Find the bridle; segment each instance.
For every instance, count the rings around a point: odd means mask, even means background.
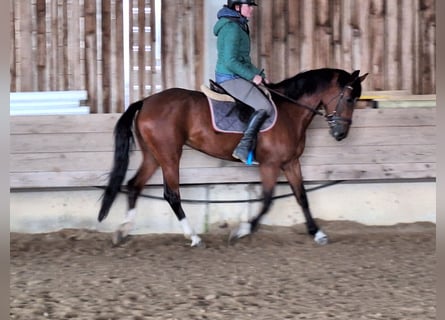
[[[342,91],[330,99],[326,104],[321,101],[315,108],[304,104],[276,90],[266,87],[269,91],[289,101],[314,113],[314,114],[323,116],[328,123],[330,127],[337,125],[337,121],[341,121],[350,124],[353,122],[350,118],[346,118],[341,116],[341,103],[344,97],[345,90],[348,89],[352,91],[353,87],[349,84],[343,87]],[[336,99],[338,98],[335,110],[329,114],[322,113],[319,109],[322,108],[327,110],[327,107]]]
[[[353,121],[349,118],[342,117],[341,114],[342,110],[340,109],[341,107],[341,103],[344,97],[345,90],[348,89],[352,91],[353,87],[350,85],[346,85],[339,94],[338,94],[332,98],[331,98],[327,104],[320,103],[320,105],[324,107],[325,111],[329,105],[334,99],[338,97],[338,99],[335,110],[331,113],[327,115],[324,115],[324,116],[330,127],[337,125],[337,121],[340,121],[348,123],[350,125]]]

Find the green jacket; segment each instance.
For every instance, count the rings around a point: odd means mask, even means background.
[[[257,73],[264,77],[264,73],[252,64],[250,56],[250,37],[248,33],[244,31],[239,23],[228,18],[222,17],[216,23],[213,30],[215,36],[217,36],[217,46],[218,54],[216,68],[215,72],[233,75],[237,75],[247,80],[251,81]]]

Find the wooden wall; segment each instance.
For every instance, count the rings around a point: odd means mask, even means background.
[[[11,37],[12,41],[11,62],[11,91],[87,90],[89,98],[88,104],[94,112],[106,112],[122,110],[124,103],[123,61],[122,40],[123,28],[122,19],[123,15],[122,6],[122,1],[116,0],[103,1],[93,0],[75,0],[71,1],[59,0],[11,0]]]
[[[415,94],[430,94],[435,92],[435,0],[429,0],[290,0],[261,0],[259,10],[251,21],[255,60],[267,71],[272,81],[277,81],[295,74],[303,70],[327,66],[341,68],[347,70],[360,69],[371,74],[363,85],[365,90],[407,90]]]
[[[407,90],[415,94],[435,94],[435,0],[261,0],[259,8],[251,22],[254,60],[265,69],[272,81],[280,80],[304,70],[325,66],[347,69],[360,69],[371,74],[363,85],[365,90]],[[12,48],[10,57],[11,91],[88,90],[89,104],[93,113],[111,113],[124,111],[123,0],[11,0],[11,36]],[[203,81],[204,57],[204,0],[162,0],[161,39],[157,36],[154,0],[130,0],[130,9],[130,53],[129,100],[133,101],[165,88],[179,85],[196,90]],[[159,61],[153,49],[161,45],[162,53]]]
[[[359,109],[354,112],[354,120],[348,138],[338,143],[330,136],[327,124],[322,117],[316,117],[307,131],[307,144],[301,160],[303,174],[305,181],[351,180],[356,181],[402,179],[423,179],[436,177],[436,108],[425,108],[401,108],[379,109]],[[113,128],[120,114],[100,114],[61,116],[24,116],[10,117],[10,188],[84,187],[101,186],[106,185],[112,162],[114,149],[113,140]],[[180,175],[182,184],[237,183],[259,182],[258,166],[248,167],[241,163],[219,160],[185,147],[182,158]],[[141,153],[137,151],[132,154],[127,179],[134,175],[141,161]],[[149,182],[150,186],[162,184],[162,176],[159,169]],[[280,177],[280,181],[285,181],[284,177]]]

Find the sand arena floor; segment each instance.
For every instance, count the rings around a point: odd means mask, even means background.
[[[291,227],[262,227],[258,233],[231,246],[227,244],[228,229],[216,229],[203,236],[207,248],[191,248],[182,235],[137,235],[118,247],[111,247],[111,234],[82,230],[66,230],[44,234],[10,234],[10,319],[87,319],[92,320],[121,319],[257,319],[311,319],[315,320],[348,319],[390,319],[417,320],[436,319],[436,232],[435,225],[430,223],[405,224],[387,227],[369,227],[350,222],[318,221],[332,241],[328,246],[318,246],[307,236],[303,225]]]

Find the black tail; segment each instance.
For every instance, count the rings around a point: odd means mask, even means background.
[[[114,130],[115,140],[115,149],[113,167],[110,173],[108,184],[103,194],[102,202],[98,217],[99,222],[105,219],[119,191],[125,177],[129,162],[129,156],[131,144],[134,140],[132,130],[133,120],[136,114],[143,106],[143,101],[141,100],[131,104],[128,108],[122,115],[117,122]]]

